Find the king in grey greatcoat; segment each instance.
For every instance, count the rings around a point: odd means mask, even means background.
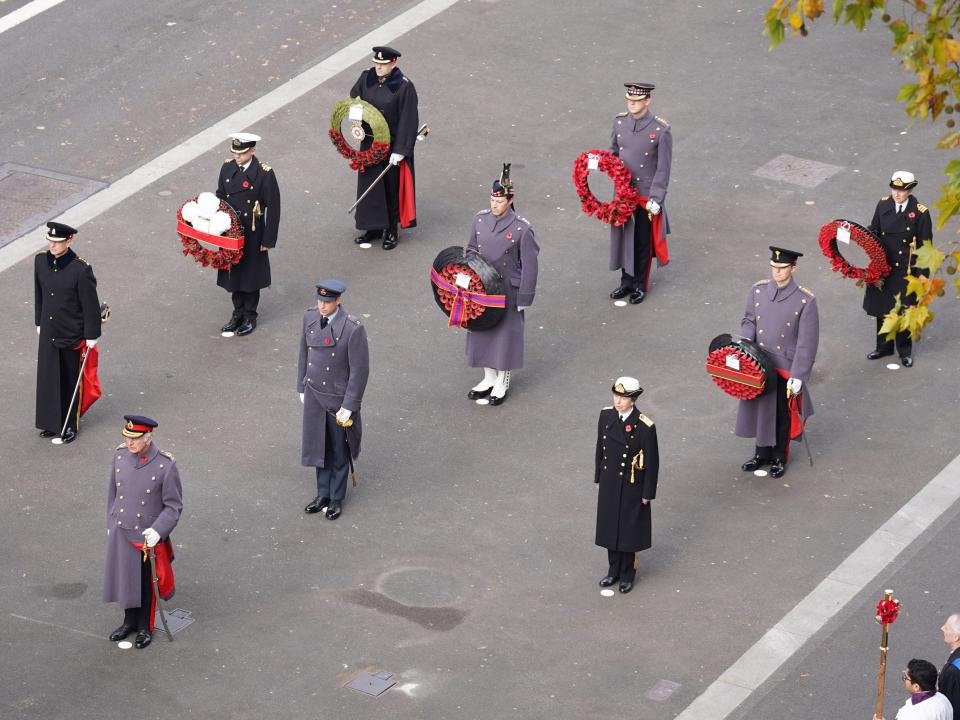
[[[916,295],[907,295],[907,279],[911,273],[913,253],[928,240],[932,240],[932,221],[928,208],[918,202],[911,192],[917,183],[913,174],[905,171],[897,171],[893,175],[889,184],[893,197],[885,196],[878,203],[869,228],[878,238],[892,271],[884,280],[880,288],[870,284],[865,290],[863,308],[867,314],[876,317],[876,348],[866,356],[872,360],[892,355],[895,347],[900,356],[902,366],[909,367],[913,366],[912,343],[909,331],[899,332],[894,340],[886,340],[880,333],[884,317],[895,305],[898,293],[903,306],[916,304]]]
[[[771,465],[770,475],[775,478],[783,476],[789,458],[790,412],[787,399],[789,394],[802,396],[801,415],[805,419],[814,414],[809,388],[809,380],[816,357],[819,340],[819,319],[816,298],[811,291],[798,285],[793,278],[801,253],[771,246],[772,279],[757,281],[750,290],[740,328],[740,336],[758,344],[783,374],[778,374],[777,387],[754,399],[739,401],[735,432],[738,437],[755,438],[755,455],[742,466],[742,470],[751,472],[765,465]]]
[[[648,289],[649,275],[655,252],[652,236],[652,216],[662,214],[662,230],[664,238],[671,231],[665,205],[672,163],[672,136],[669,123],[649,110],[650,97],[655,85],[647,83],[625,83],[628,112],[620,113],[615,117],[611,133],[610,152],[620,157],[633,174],[633,183],[640,195],[649,199],[642,207],[638,207],[631,218],[622,227],[611,226],[610,270],[621,270],[621,284],[609,295],[614,299],[628,297],[632,305],[642,302]]]
[[[117,446],[109,475],[106,514],[107,547],[104,578],[103,602],[115,602],[125,609],[124,623],[112,633],[110,639],[117,642],[137,630],[137,648],[149,645],[152,617],[152,581],[150,564],[143,562],[143,552],[133,545],[145,543],[154,548],[161,543],[167,543],[181,516],[183,505],[181,482],[176,462],[172,455],[159,449],[152,441],[152,431],[158,425],[154,420],[140,416],[126,415],[122,434],[127,438],[125,443]]]
[[[509,388],[510,371],[523,367],[525,310],[533,304],[538,276],[538,257],[539,249],[531,224],[524,218],[518,216],[513,207],[514,190],[509,175],[510,164],[505,164],[501,178],[493,183],[490,200],[491,209],[481,211],[475,215],[465,253],[480,255],[501,275],[508,300],[503,319],[491,329],[467,332],[466,357],[469,366],[484,368],[484,379],[468,393],[468,397],[476,399],[489,396],[489,404],[496,405],[502,403]]]
[[[656,496],[659,468],[658,440],[654,422],[635,407],[635,400],[643,391],[636,378],[622,376],[613,384],[614,406],[603,409],[599,416],[595,458],[595,482],[598,486],[596,544],[608,550],[608,572],[599,583],[601,587],[608,587],[619,580],[620,593],[630,592],[635,576],[636,553],[652,547],[652,520],[650,503]]]
[[[353,461],[359,456],[362,431],[361,406],[369,374],[369,354],[366,330],[358,319],[347,314],[340,304],[340,296],[347,288],[341,281],[325,280],[316,285],[317,307],[305,310],[300,339],[297,384],[303,406],[302,445],[302,465],[316,468],[317,496],[304,508],[307,513],[325,512],[328,519],[335,520],[341,513],[347,487],[347,477]]]

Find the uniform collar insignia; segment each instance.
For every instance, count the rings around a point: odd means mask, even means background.
[[[391,92],[396,92],[399,88],[403,81],[404,76],[399,67],[395,67],[391,73],[387,77],[385,83]],[[368,72],[366,83],[367,87],[371,87],[378,84],[379,79],[374,69],[372,67]]]

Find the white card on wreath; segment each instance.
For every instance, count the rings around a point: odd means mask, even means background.
[[[455,280],[455,284],[460,287],[464,289],[469,289],[470,284],[471,280],[470,276],[462,273],[458,273]]]
[[[850,244],[851,240],[850,225],[845,223],[838,225],[836,238],[838,242],[842,242],[846,244]]]
[[[588,171],[597,170],[599,169],[599,156],[591,153],[592,154],[588,154]]]
[[[352,121],[362,121],[363,117],[363,109],[362,105],[358,104],[350,105],[348,119]]]
[[[736,371],[740,371],[740,361],[738,357],[734,355],[726,355],[725,361],[726,367]]]

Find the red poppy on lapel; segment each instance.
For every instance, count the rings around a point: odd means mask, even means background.
[[[627,432],[631,432],[632,428],[629,424],[625,426],[626,433]]]
[[[250,187],[250,183],[246,180],[244,180],[242,184],[243,189],[244,188],[248,188]]]
[[[655,133],[651,133],[650,135],[649,133],[649,139],[654,139],[656,138],[656,134]]]
[[[912,211],[908,213],[908,217],[913,220],[916,216],[915,212]]]
[[[331,339],[328,337],[326,337],[324,343],[325,341],[325,345],[327,345],[331,344]]]
[[[506,234],[506,238],[508,239],[512,239],[513,235],[512,231],[508,231]]]

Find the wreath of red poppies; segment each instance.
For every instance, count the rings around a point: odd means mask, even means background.
[[[716,385],[727,394],[737,399],[748,400],[756,398],[765,391],[765,372],[759,363],[749,354],[738,348],[730,346],[724,346],[711,351],[708,355],[706,362],[707,371],[711,376]],[[739,370],[734,371],[726,364],[729,356],[737,357]]]
[[[449,264],[437,273],[441,278],[452,285],[456,285],[458,273],[470,278],[469,286],[474,292],[481,293],[485,292],[482,280],[474,270],[465,264]],[[463,327],[471,320],[477,319],[486,311],[486,307],[466,299],[464,303],[463,313],[458,326]],[[449,316],[452,310],[455,298],[455,294],[438,286],[437,294]]]
[[[390,149],[390,143],[373,142],[368,150],[360,151],[353,149],[344,139],[341,133],[332,128],[327,131],[338,152],[345,158],[349,160],[351,169],[364,172],[367,166],[377,164],[386,158]]]
[[[858,286],[869,285],[881,286],[883,279],[890,275],[891,269],[882,246],[874,234],[867,229],[851,221],[837,219],[824,225],[820,230],[818,242],[824,256],[830,260],[833,271],[840,273],[843,277],[854,279]],[[842,256],[838,247],[837,232],[841,226],[849,230],[851,241],[863,249],[869,257],[869,264],[865,269],[853,265]]]
[[[239,246],[236,250],[222,247],[217,250],[212,250],[204,247],[194,238],[187,236],[182,232],[178,232],[182,243],[182,252],[184,256],[190,256],[203,267],[212,267],[218,270],[226,270],[239,262],[243,255],[243,249],[244,231],[235,211],[225,201],[221,200],[219,210],[227,213],[231,218],[231,226],[222,237],[228,238],[238,242]],[[196,201],[198,195],[183,203],[177,212],[177,221],[188,228],[193,229],[182,217],[182,210],[187,201]],[[212,242],[216,242],[216,236],[207,235]],[[192,231],[198,234],[204,234],[197,231]]]
[[[573,180],[584,214],[595,217],[603,222],[616,227],[624,225],[630,218],[640,203],[640,197],[632,182],[632,172],[619,157],[608,151],[594,149],[580,154],[573,164]],[[589,169],[591,157],[597,158],[597,169],[610,177],[614,184],[614,199],[610,202],[601,202],[591,190],[588,183]]]

